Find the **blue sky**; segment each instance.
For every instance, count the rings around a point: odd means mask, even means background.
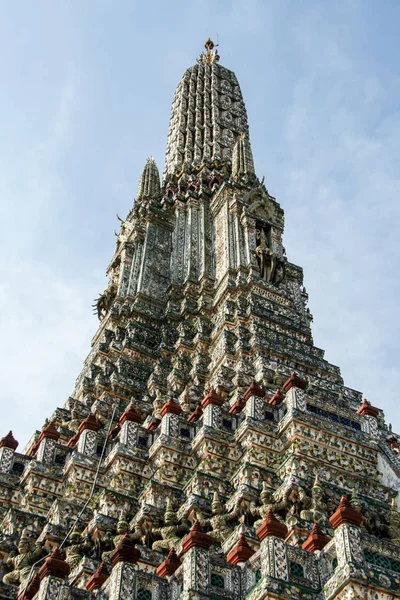
[[[219,41],[220,63],[236,72],[249,115],[250,133],[257,172],[286,211],[285,245],[290,260],[304,267],[316,345],[326,350],[326,359],[340,366],[347,385],[362,391],[372,403],[384,409],[387,420],[400,432],[397,387],[399,379],[399,247],[400,211],[399,146],[400,136],[398,36],[399,2],[283,0],[137,2],[133,0],[73,0],[62,2],[40,1],[1,2],[0,37],[0,73],[2,84],[0,99],[0,185],[1,251],[0,308],[2,331],[0,397],[3,412],[1,436],[11,428],[22,444],[70,394],[98,324],[90,309],[93,300],[106,285],[105,270],[114,249],[117,212],[124,217],[133,203],[140,171],[151,153],[162,171],[171,103],[174,91],[185,69],[193,64],[208,36]]]

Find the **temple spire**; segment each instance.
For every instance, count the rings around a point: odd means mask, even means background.
[[[149,197],[157,197],[160,193],[160,178],[158,169],[153,157],[150,156],[144,168],[140,177],[137,193],[137,200]]]
[[[210,40],[206,40],[206,51],[201,54],[196,64],[185,72],[176,90],[172,106],[165,161],[164,180],[167,181],[181,174],[184,169],[188,172],[200,169],[204,166],[221,171],[230,171],[233,147],[237,138],[241,134],[245,135],[246,156],[251,156],[247,113],[238,81],[235,74],[218,63],[219,57],[214,48],[214,43]]]

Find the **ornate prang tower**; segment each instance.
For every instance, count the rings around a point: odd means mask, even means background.
[[[255,173],[245,107],[236,76],[222,65],[210,39],[196,64],[185,72],[174,96],[162,184],[154,158],[148,160],[141,175],[135,204],[122,224],[108,270],[109,285],[96,302],[100,325],[71,397],[53,413],[20,454],[11,432],[0,440],[1,599],[88,599],[111,600],[267,599],[382,600],[400,598],[399,438],[386,426],[382,411],[343,384],[339,369],[325,360],[323,351],[313,345],[302,269],[288,260],[282,242],[285,214]]]

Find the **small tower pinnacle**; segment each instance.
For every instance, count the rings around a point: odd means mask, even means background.
[[[159,195],[160,191],[160,178],[158,168],[152,155],[148,159],[140,177],[137,194],[137,200],[147,197],[154,197]]]

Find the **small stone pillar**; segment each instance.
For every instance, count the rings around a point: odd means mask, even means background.
[[[356,413],[363,416],[363,429],[365,432],[370,434],[372,438],[377,438],[379,434],[377,418],[379,414],[379,409],[371,405],[365,398]]]
[[[14,458],[15,451],[18,446],[18,441],[13,437],[12,430],[7,435],[0,439],[0,473],[8,473],[12,469]]]
[[[244,399],[246,403],[245,410],[245,416],[253,418],[257,420],[264,420],[264,400],[265,392],[255,381],[250,384],[244,395]]]
[[[175,437],[179,437],[179,416],[182,412],[181,406],[171,397],[162,407],[160,413],[162,418],[161,425],[161,433],[165,435]]]
[[[172,575],[178,569],[181,564],[181,562],[178,557],[174,548],[172,548],[169,553],[167,557],[159,566],[156,571],[157,575],[164,578]]]
[[[140,415],[132,403],[131,402],[127,408],[121,416],[119,420],[119,424],[120,428],[119,437],[121,443],[126,445],[131,448],[136,446],[137,442],[138,434],[138,426],[141,422],[141,417]]]
[[[218,429],[222,428],[222,414],[221,407],[224,401],[224,400],[221,396],[217,394],[213,387],[210,392],[205,396],[201,402],[201,406],[204,411],[203,420],[203,424],[206,426]]]
[[[113,567],[110,576],[110,591],[109,600],[124,600],[136,597],[136,570],[135,565],[140,558],[140,554],[139,550],[135,548],[135,544],[133,540],[126,535],[110,556],[110,559]]]
[[[362,514],[352,507],[346,496],[343,496],[336,510],[329,519],[331,525],[334,530],[334,538],[339,569],[351,564],[349,571],[354,572],[354,569],[361,569],[365,566],[365,562],[361,544],[360,533],[360,527],[362,520]]]
[[[92,413],[83,420],[79,427],[78,434],[79,438],[77,448],[78,452],[90,456],[96,455],[97,449],[97,432],[100,428],[100,425],[96,418]]]
[[[58,600],[62,588],[66,577],[67,577],[70,572],[70,568],[66,561],[62,557],[60,550],[57,547],[48,558],[44,562],[38,572],[40,579],[40,588],[38,594],[38,600]]]
[[[256,532],[256,534],[260,540],[261,572],[263,577],[272,577],[285,581],[289,581],[289,574],[286,545],[284,541],[288,531],[286,525],[278,520],[270,508],[266,518]]]
[[[305,390],[307,386],[307,382],[303,379],[298,376],[293,372],[283,385],[284,390],[286,395],[285,396],[286,404],[288,411],[298,410],[301,411],[306,411],[307,409],[306,395]]]
[[[209,548],[212,543],[211,537],[205,533],[197,520],[196,520],[190,531],[182,541],[182,549],[184,554],[183,563],[183,593],[187,592],[203,593],[207,595],[209,588]]]
[[[40,435],[37,443],[37,447],[36,460],[43,463],[48,464],[52,464],[54,460],[55,447],[60,435],[53,423],[50,422],[43,428]]]

